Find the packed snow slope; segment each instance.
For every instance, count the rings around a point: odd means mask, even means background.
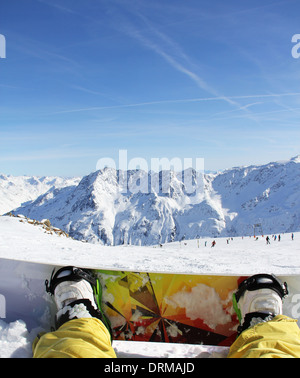
[[[83,178],[77,185],[51,190],[14,211],[15,214],[21,213],[31,218],[40,220],[48,217],[53,225],[64,230],[76,239],[108,245],[130,244],[135,245],[153,245],[202,237],[220,237],[253,235],[253,224],[262,224],[263,234],[300,231],[300,155],[288,161],[271,163],[264,165],[233,168],[217,174],[197,174],[192,169],[175,174],[171,171],[164,171],[159,173],[139,171],[118,171],[108,168],[93,173]]]
[[[4,216],[0,218],[0,258],[4,258],[54,264],[59,266],[74,265],[90,268],[168,273],[205,274],[251,275],[260,272],[282,275],[289,274],[300,274],[300,246],[299,241],[300,233],[295,233],[293,241],[290,233],[281,235],[281,241],[275,240],[270,234],[271,244],[266,243],[265,237],[259,236],[257,240],[253,237],[238,237],[231,239],[222,238],[214,239],[216,243],[215,247],[211,247],[213,239],[205,238],[197,240],[187,240],[183,242],[174,242],[160,246],[131,246],[127,245],[117,246],[106,246],[80,242],[57,234],[51,235],[40,226],[34,226],[18,218]]]

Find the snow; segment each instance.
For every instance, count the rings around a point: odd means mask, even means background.
[[[287,274],[300,274],[300,245],[296,241],[292,241],[290,233],[281,235],[281,242],[274,242],[270,245],[266,244],[265,237],[259,237],[257,241],[252,237],[220,238],[213,239],[207,238],[202,238],[198,240],[188,240],[161,245],[147,246],[136,246],[124,245],[115,247],[92,244],[54,235],[50,235],[41,227],[21,222],[19,218],[0,217],[0,258],[11,258],[19,260],[45,263],[54,262],[62,266],[72,264],[76,255],[76,264],[92,268],[119,270],[145,271],[166,273],[173,272],[192,274],[221,274],[228,275],[237,273],[237,268],[239,274],[248,275],[257,273],[257,267],[263,267],[265,272],[281,275]],[[211,248],[212,240],[216,240],[216,246]]]
[[[73,240],[64,236],[50,235],[40,225],[34,226],[19,218],[1,216],[0,221],[0,258],[6,258],[18,260],[65,265],[73,264],[96,268],[186,273],[193,274],[231,274],[248,275],[263,272],[273,273],[281,275],[290,274],[300,274],[300,245],[299,241],[300,233],[295,233],[295,240],[291,240],[291,233],[282,234],[280,242],[274,240],[271,234],[271,245],[266,244],[265,237],[259,236],[257,241],[252,237],[221,238],[217,238],[215,248],[211,247],[212,239],[206,238],[171,243],[160,246],[119,246],[115,247],[91,244]],[[118,356],[123,358],[162,357],[182,357],[186,358],[199,357],[225,357],[229,349],[222,347],[212,347],[197,345],[192,345],[122,342],[114,342],[114,347]],[[27,325],[21,319],[10,324],[0,319],[0,357],[20,357],[27,358],[31,357],[31,346],[34,339],[39,330],[35,329],[28,331]],[[203,288],[199,287],[196,293],[192,293],[189,302],[191,314],[197,311],[205,311],[205,309],[191,306],[195,301],[193,297],[203,293]],[[207,300],[217,302],[217,299],[206,293]],[[207,320],[213,322],[214,318],[207,314]],[[169,298],[174,301],[180,302],[180,298]]]
[[[31,346],[34,338],[36,335],[35,333],[33,338],[33,335],[28,332],[26,324],[21,320],[8,324],[1,320],[0,321],[0,358],[24,358],[32,356],[31,350]]]

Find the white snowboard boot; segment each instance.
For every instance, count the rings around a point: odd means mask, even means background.
[[[111,333],[111,329],[109,321],[101,309],[101,294],[100,285],[98,279],[93,275],[91,271],[70,266],[59,269],[55,274],[53,270],[50,282],[46,279],[46,291],[53,296],[57,310],[55,322],[56,329],[66,322],[73,319],[88,318],[97,318],[102,321]]]
[[[234,308],[238,316],[240,323],[238,330],[239,335],[244,330],[256,324],[271,320],[276,316],[282,314],[282,301],[288,294],[287,284],[281,282],[278,278],[273,275],[263,274],[259,274],[250,277],[242,282],[233,297],[233,302]]]

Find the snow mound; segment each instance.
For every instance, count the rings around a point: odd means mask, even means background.
[[[32,338],[33,336],[29,334],[26,324],[22,320],[18,321],[8,324],[1,320],[0,321],[0,358],[30,358],[32,355]]]

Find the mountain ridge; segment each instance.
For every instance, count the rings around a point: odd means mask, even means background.
[[[28,175],[18,176],[6,175],[0,173],[0,215],[12,210],[27,202],[34,201],[36,198],[50,190],[56,188],[60,188],[72,185],[76,185],[81,179],[77,177],[71,178],[67,178],[55,176],[26,176]]]
[[[264,233],[275,233],[300,231],[300,155],[287,161],[233,168],[214,174],[198,174],[192,170],[176,173],[169,171],[158,172],[128,171],[117,171],[107,167],[84,177],[75,185],[51,189],[34,200],[16,209],[14,213],[20,213],[37,220],[48,218],[54,226],[61,228],[76,239],[108,245],[133,244],[138,245],[150,245],[195,238],[206,237],[253,235],[253,224],[261,224]]]

